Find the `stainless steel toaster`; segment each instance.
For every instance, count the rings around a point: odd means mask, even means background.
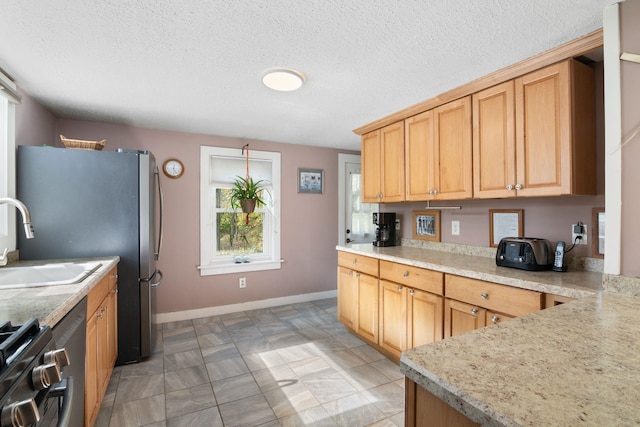
[[[545,239],[524,237],[507,237],[500,240],[496,254],[496,265],[501,266],[536,271],[547,270],[551,268],[553,264],[553,248],[551,242]]]

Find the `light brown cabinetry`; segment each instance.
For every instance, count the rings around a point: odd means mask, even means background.
[[[473,122],[474,198],[496,198],[520,196],[541,196],[595,194],[595,99],[593,69],[575,60],[567,60],[482,91],[473,95]]]
[[[522,186],[517,190],[519,196],[535,196],[579,194],[596,194],[595,163],[595,112],[594,77],[592,68],[572,59],[536,71],[515,79],[516,131],[516,185]]]
[[[432,200],[451,200],[471,198],[473,193],[472,172],[472,144],[471,97],[467,96],[440,106],[434,109],[434,154],[431,164],[435,172],[431,190]]]
[[[438,426],[439,427],[451,426],[460,427],[475,427],[481,425],[476,423],[425,389],[409,379],[405,377],[405,426],[410,427]]]
[[[98,413],[100,405],[110,379],[117,356],[117,269],[113,268],[88,294],[87,307],[86,355],[85,362],[85,426],[92,426]]]
[[[541,310],[543,306],[543,293],[448,274],[445,277],[445,305],[444,336],[448,337],[467,332],[487,325]]]
[[[378,259],[338,251],[338,320],[362,337],[376,345],[378,341]]]
[[[435,177],[434,160],[434,148],[433,109],[404,120],[405,122],[405,199],[408,201],[417,201],[430,200],[433,195],[433,190]]]
[[[515,185],[516,181],[515,120],[515,90],[513,81],[509,81],[472,95],[473,111],[473,164],[474,198],[493,198],[512,197],[516,195]]]
[[[396,263],[380,260],[380,310],[379,345],[395,357],[399,358],[402,351],[443,338],[443,277],[442,273]]]
[[[472,174],[471,97],[464,97],[412,117],[405,120],[405,162],[406,200],[443,200],[471,198],[473,193]]]
[[[398,122],[362,136],[362,166],[363,188],[363,201],[371,203],[404,201],[405,195],[405,163],[404,147],[405,143],[404,132],[404,122]]]

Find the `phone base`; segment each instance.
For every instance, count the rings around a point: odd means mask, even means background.
[[[568,270],[568,266],[567,265],[563,265],[562,267],[553,266],[552,269],[552,271],[561,272],[566,272]]]

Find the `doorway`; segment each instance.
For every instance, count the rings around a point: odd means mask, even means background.
[[[338,244],[343,245],[349,243],[372,243],[375,237],[375,228],[372,218],[373,212],[378,212],[378,204],[362,203],[361,198],[362,185],[361,164],[361,155],[339,154],[339,224],[338,231],[339,235]]]

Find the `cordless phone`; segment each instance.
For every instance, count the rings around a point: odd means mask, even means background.
[[[556,245],[554,261],[552,269],[554,271],[564,272],[567,271],[567,266],[564,265],[564,261],[565,243],[564,241],[558,241]]]

